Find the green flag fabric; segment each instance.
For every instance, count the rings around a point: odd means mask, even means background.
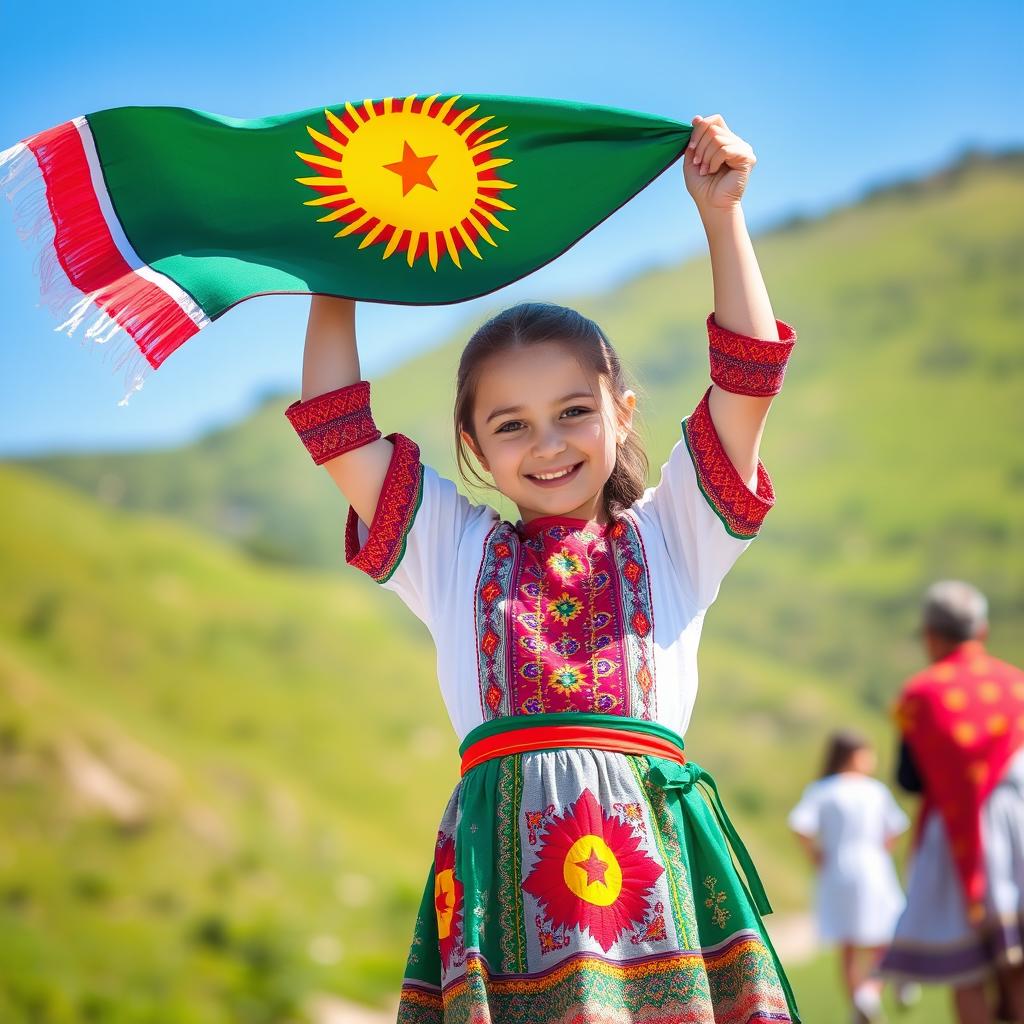
[[[90,315],[85,335],[102,341],[123,330],[152,368],[232,305],[259,294],[323,293],[383,303],[446,304],[480,296],[516,281],[559,256],[683,155],[691,126],[657,116],[565,101],[485,95],[435,94],[358,101],[247,121],[178,107],[117,107],[82,116],[25,139],[0,154],[0,182],[14,201],[21,234],[39,245],[43,300],[67,319],[56,329],[72,332]]]

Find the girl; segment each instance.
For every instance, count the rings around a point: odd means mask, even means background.
[[[686,421],[655,486],[645,489],[647,463],[633,423],[636,395],[626,387],[617,352],[595,322],[568,308],[531,302],[503,311],[473,334],[460,360],[454,415],[460,470],[471,456],[519,510],[518,522],[503,521],[489,506],[472,504],[420,459],[417,444],[399,433],[382,438],[369,411],[369,382],[360,379],[351,301],[313,297],[306,341],[301,399],[286,411],[304,443],[351,503],[345,532],[346,560],[400,597],[433,634],[441,692],[461,743],[462,777],[442,817],[405,973],[398,1017],[403,1024],[433,1022],[782,1022],[798,1020],[790,988],[760,919],[771,907],[707,773],[683,756],[683,738],[696,695],[696,648],[704,617],[727,571],[756,534],[775,496],[757,452],[764,423],[796,335],[774,317],[739,205],[756,157],[717,115],[696,119],[682,171],[708,235],[716,308],[708,319],[713,383]]]
[[[873,1019],[880,1014],[882,982],[873,974],[890,941],[905,901],[890,853],[897,837],[906,830],[910,822],[887,787],[873,776],[876,756],[867,741],[855,732],[844,730],[835,732],[829,739],[822,776],[806,788],[801,799],[789,816],[788,822],[819,871],[817,893],[817,923],[820,938],[839,944],[843,979],[857,1020]]]

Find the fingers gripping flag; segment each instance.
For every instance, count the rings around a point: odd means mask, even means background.
[[[123,331],[126,358],[137,369],[156,368],[179,346],[241,301],[262,294],[323,293],[382,303],[447,304],[481,296],[516,281],[559,256],[657,177],[684,152],[691,126],[652,115],[576,103],[499,96],[437,95],[371,99],[248,121],[177,107],[119,107],[81,116],[23,140],[0,154],[0,183],[13,201],[20,234],[38,245],[43,300],[63,321],[57,329],[72,333],[90,316],[84,334],[101,342]]]

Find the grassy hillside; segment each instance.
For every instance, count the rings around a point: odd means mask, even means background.
[[[140,519],[99,507],[88,498],[7,466],[0,471],[3,503],[0,603],[0,1020],[50,1020],[280,1021],[305,992],[325,986],[367,999],[395,985],[427,868],[434,829],[457,776],[452,734],[431,680],[432,645],[419,623],[390,616],[378,596],[312,575],[270,570],[167,519]],[[109,1003],[123,1015],[87,1017],[84,1007]],[[166,1007],[159,1016],[131,1016],[134,1004]],[[50,1004],[50,1015],[32,1017],[28,1006]]]

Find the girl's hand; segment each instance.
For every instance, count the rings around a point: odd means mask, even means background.
[[[752,168],[756,162],[752,147],[729,129],[721,115],[716,114],[708,117],[695,116],[692,120],[693,129],[690,141],[684,154],[683,169],[684,181],[702,216],[709,210],[726,210],[739,206]]]

